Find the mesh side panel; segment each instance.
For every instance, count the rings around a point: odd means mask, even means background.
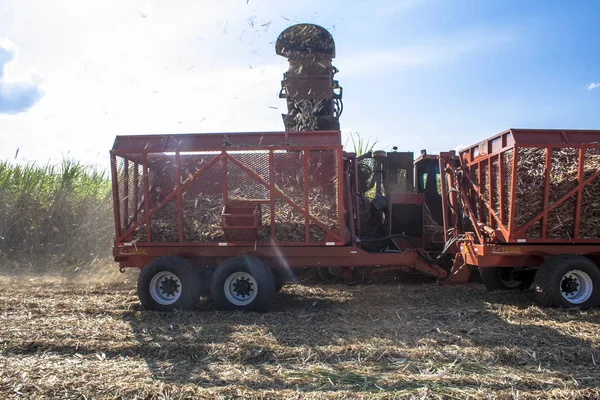
[[[304,151],[290,151],[286,152],[274,152],[274,175],[276,187],[287,197],[300,207],[304,208]]]
[[[480,189],[482,197],[489,203],[490,199],[488,187],[489,178],[488,171],[488,162],[486,161],[481,163],[481,182]],[[487,208],[484,204],[480,202],[480,220],[484,223],[489,224],[489,212]]]
[[[278,242],[305,242],[305,218],[300,212],[279,198],[275,200],[275,221],[276,225],[275,232],[275,240]]]
[[[500,192],[501,188],[500,185],[499,162],[499,157],[494,157],[492,161],[491,173],[492,175],[492,208],[495,214],[495,215],[499,217],[500,211]],[[493,228],[497,228],[499,226],[494,218],[491,222]]]
[[[600,178],[596,178],[588,184],[582,189],[582,198],[580,223],[579,238],[584,239],[596,239],[600,237]]]
[[[117,173],[117,185],[119,200],[119,205],[120,226],[121,231],[127,228],[127,214],[126,212],[128,203],[128,199],[125,188],[129,185],[125,178],[125,165],[129,162],[122,157],[116,155]]]
[[[184,225],[184,242],[220,242],[225,241],[224,233],[221,224],[221,217],[224,206],[222,192],[222,180],[217,177],[221,177],[222,166],[220,161],[207,170],[201,175],[187,188],[182,192],[182,205]]]
[[[516,226],[522,226],[541,212],[543,211],[544,195],[545,166],[546,148],[518,148],[517,182],[515,192],[515,222]],[[541,238],[541,224],[537,223],[529,228],[526,235],[529,238]]]
[[[152,242],[163,242],[161,243],[175,242],[179,241],[178,228],[177,199],[174,199],[169,201],[164,205],[154,214],[150,217],[151,225],[151,236]]]
[[[550,176],[549,205],[555,203],[558,199],[577,186],[578,181],[577,177],[578,171],[578,149],[572,148],[554,148],[551,153]],[[546,238],[557,239],[570,239],[574,237],[574,228],[576,200],[575,195],[568,199],[548,214]]]
[[[471,206],[475,219],[478,220],[480,214],[478,197],[476,191],[470,189],[471,194],[470,199],[471,197]],[[473,182],[477,186],[479,186],[479,172],[478,165],[476,164],[471,167],[471,174],[470,176]]]
[[[132,236],[135,241],[136,239],[138,243],[143,243],[148,241],[147,235],[147,231],[146,229],[147,225],[144,223],[135,229],[132,235]]]
[[[252,151],[254,152],[233,153],[228,154],[233,158],[241,163],[246,167],[252,170],[252,171],[266,182],[269,183],[269,153],[265,151]]]
[[[327,228],[334,230],[338,230],[338,206],[337,189],[338,191],[336,152],[335,150],[314,150],[309,152],[309,181],[310,185],[309,196],[309,208],[311,216],[324,223]],[[322,241],[325,239],[323,231],[321,235],[318,228],[315,225],[314,235],[311,235],[312,241]]]
[[[149,190],[150,208],[151,208],[161,202],[164,198],[175,190],[177,180],[176,159],[174,154],[154,153],[148,155]]]
[[[509,223],[511,206],[512,202],[511,196],[512,174],[513,151],[512,149],[502,153],[502,166],[503,182],[504,204],[502,204],[503,212],[503,223],[506,227]]]
[[[581,210],[579,238],[584,239],[596,239],[600,237],[600,178],[596,178],[582,188]],[[584,179],[588,178],[600,169],[600,149],[586,149],[584,157]]]
[[[194,174],[199,171],[207,164],[220,155],[213,152],[189,152],[189,153],[180,153],[180,161],[181,165],[180,169],[182,182],[185,182],[193,177]],[[202,174],[202,180],[209,182],[217,180],[222,180],[222,174],[220,169],[218,170],[213,169],[211,175],[206,172]]]
[[[537,222],[527,229],[526,232],[525,237],[528,238],[532,238],[537,239],[541,238],[541,227],[542,229],[541,221],[537,221]]]
[[[271,210],[269,204],[260,204],[261,210],[261,225],[258,233],[259,237],[259,241],[264,242],[271,242]]]
[[[128,200],[127,213],[128,217],[126,227],[128,228],[138,220],[143,215],[144,199],[143,173],[143,169],[142,165],[132,161],[129,161],[128,174]]]
[[[558,148],[552,150],[551,156],[550,173],[550,181],[549,206],[569,191],[576,187],[578,182],[577,178],[578,170],[578,149],[572,148]]]
[[[314,224],[310,224],[309,229],[309,234],[310,242],[321,242],[325,240],[326,236],[326,231],[321,228],[313,223]]]
[[[254,176],[241,168],[232,162],[228,162],[227,169],[227,178],[228,200],[232,201],[253,200],[269,200],[269,192],[268,187],[263,184]],[[247,167],[251,169],[255,172],[263,167],[267,169],[266,173],[268,177],[268,154],[265,161],[264,154],[255,154],[259,157],[248,158],[242,163]]]
[[[572,239],[574,236],[574,226],[576,207],[576,195],[574,195],[559,205],[548,214],[547,229],[546,237],[550,239]]]
[[[595,148],[593,149],[586,149],[584,155],[584,179],[588,178],[599,170],[600,170],[600,149]]]

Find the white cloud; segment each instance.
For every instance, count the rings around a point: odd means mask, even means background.
[[[41,79],[35,71],[31,70],[26,71],[23,77],[16,79],[10,79],[7,73],[9,64],[14,63],[18,56],[18,49],[16,45],[9,40],[0,38],[0,114],[15,114],[23,112],[32,107],[42,96],[42,92],[40,88]]]
[[[600,82],[592,82],[592,84],[591,82],[587,88],[589,90],[593,90],[600,87]]]

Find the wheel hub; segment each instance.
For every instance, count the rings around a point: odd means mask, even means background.
[[[577,291],[579,286],[578,280],[575,278],[569,277],[564,279],[562,284],[563,288],[563,290],[567,293],[573,293]]]
[[[561,280],[560,285],[561,294],[570,304],[581,304],[588,300],[591,296],[593,291],[593,282],[589,275],[585,272],[580,270],[572,270],[564,275]]]
[[[234,291],[242,297],[249,296],[251,291],[253,290],[252,285],[253,287],[253,283],[248,280],[242,277],[240,278],[236,278],[234,284],[233,283],[234,288]]]
[[[161,282],[160,288],[162,293],[167,296],[174,296],[177,291],[178,293],[180,285],[173,279],[173,278],[169,277],[164,279]]]

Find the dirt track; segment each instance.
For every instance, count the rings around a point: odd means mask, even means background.
[[[0,277],[3,289],[0,299],[0,394],[2,398],[179,398],[196,396],[210,398],[588,398],[600,398],[600,310],[589,311],[541,309],[533,305],[527,293],[486,293],[479,284],[453,287],[408,284],[355,286],[327,285],[312,287],[293,285],[284,289],[273,312],[265,314],[212,312],[208,301],[201,302],[197,311],[166,314],[141,310],[135,294],[135,276],[119,276],[117,283],[81,283],[59,278],[30,278]]]

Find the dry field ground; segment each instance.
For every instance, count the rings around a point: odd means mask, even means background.
[[[527,292],[486,293],[480,284],[450,287],[413,283],[398,284],[287,286],[280,295],[273,311],[265,314],[211,311],[209,300],[199,303],[197,311],[172,313],[146,312],[139,305],[135,291],[135,273],[100,279],[90,276],[76,278],[1,275],[0,310],[0,398],[149,398],[164,399],[187,398],[376,398],[452,399],[535,398],[600,398],[600,310],[589,311],[544,309],[534,306]]]

